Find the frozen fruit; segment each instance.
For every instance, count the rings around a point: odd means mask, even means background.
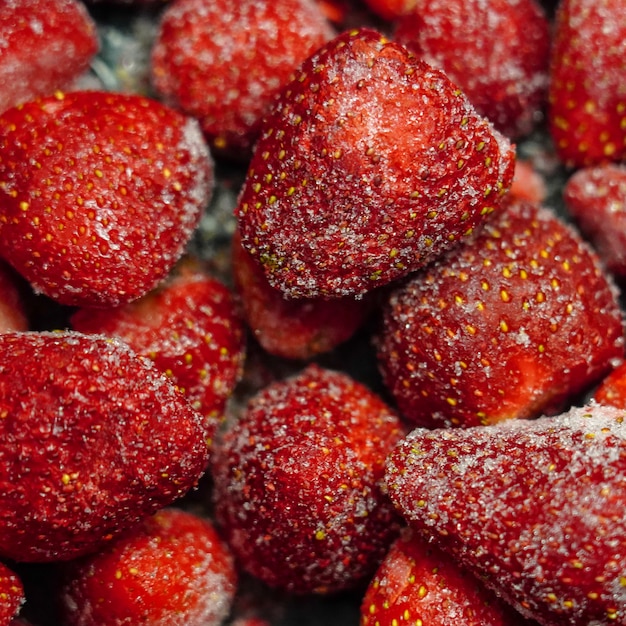
[[[119,626],[131,624],[150,626],[219,626],[228,614],[236,589],[236,572],[231,554],[210,521],[179,509],[166,508],[145,520],[96,554],[69,563],[64,569],[61,597],[66,626]]]
[[[361,585],[374,571],[398,529],[397,520],[389,503],[379,490],[385,457],[404,432],[399,419],[378,396],[345,374],[311,365],[297,375],[270,385],[255,395],[239,418],[230,423],[222,439],[217,441],[211,463],[216,517],[229,544],[243,569],[273,587],[296,593],[329,593]]]
[[[389,496],[417,533],[434,541],[525,615],[545,626],[579,626],[620,624],[626,621],[626,521],[623,514],[626,486],[623,478],[626,467],[626,416],[621,409],[593,405],[573,409],[561,416],[511,421],[468,429],[416,429],[396,447],[389,458],[386,475]]]
[[[18,613],[25,600],[24,590],[22,582],[16,573],[6,565],[0,562],[0,626],[9,626]]]
[[[28,329],[29,323],[23,296],[22,287],[17,276],[11,267],[0,260],[0,332],[13,331],[24,331]]]
[[[15,267],[36,289],[64,304],[88,306],[114,306],[136,299],[161,281],[181,255],[212,193],[213,163],[197,123],[149,98],[136,95],[83,91],[42,98],[11,109],[0,115],[0,255]]]
[[[561,411],[566,404],[600,380],[624,353],[622,316],[615,288],[602,271],[597,257],[574,230],[550,210],[513,198],[505,209],[494,215],[474,237],[391,291],[384,308],[382,328],[377,338],[379,364],[385,382],[397,402],[403,416],[421,426],[471,426],[512,418],[527,418]]]
[[[619,408],[626,409],[626,362],[622,361],[604,378],[594,392],[593,397],[598,403],[605,405],[614,406]]]
[[[304,62],[292,82],[284,88],[265,121],[236,210],[243,245],[263,266],[269,283],[289,297],[329,297],[359,295],[409,274],[456,244],[497,207],[513,176],[514,153],[510,144],[476,113],[465,96],[445,75],[369,28],[344,33]]]
[[[164,375],[159,372],[149,360],[138,356],[119,340],[68,332],[16,333],[0,333],[0,494],[0,556],[17,561],[40,562],[69,559],[98,549],[112,537],[186,493],[202,476],[209,458],[202,419]]]

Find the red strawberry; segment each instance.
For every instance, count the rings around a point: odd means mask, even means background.
[[[426,624],[430,626],[447,626],[455,624],[466,626],[510,626],[526,623],[524,619],[483,586],[477,578],[461,569],[456,562],[432,544],[428,544],[407,528],[392,546],[368,587],[361,605],[361,626],[397,626],[401,624]]]
[[[626,362],[621,362],[603,379],[601,383],[595,391],[593,398],[600,404],[612,406],[626,410]]]
[[[152,54],[152,78],[157,91],[169,102],[198,119],[215,153],[248,160],[259,131],[260,120],[280,87],[287,82],[298,65],[333,36],[333,30],[313,0],[240,0],[236,2],[208,0],[176,0],[164,11]]]
[[[544,204],[548,193],[545,180],[542,174],[536,170],[531,161],[516,160],[514,177],[509,191],[510,195],[526,200],[534,204]]]
[[[563,196],[567,209],[583,233],[592,243],[603,260],[608,270],[620,279],[626,279],[626,165],[608,163],[581,169],[572,175],[563,188]]]
[[[462,89],[480,114],[488,117],[499,130],[510,137],[519,137],[527,134],[540,122],[547,97],[550,39],[548,18],[537,0],[416,0],[413,10],[396,21],[395,38],[433,66],[442,70]]]
[[[243,248],[237,232],[233,241],[233,260],[232,264],[236,286],[242,302],[245,317],[256,339],[268,353],[285,358],[296,359],[309,359],[317,355],[328,352],[350,338],[363,324],[372,307],[371,298],[354,299],[349,297],[326,300],[319,298],[292,300],[285,299],[282,293],[270,285],[256,259]]]
[[[45,561],[69,559],[98,549],[115,535],[187,492],[204,472],[208,457],[202,419],[168,380],[147,360],[138,356],[119,340],[68,333],[0,333],[0,493],[0,557],[20,561]]]
[[[173,276],[157,290],[132,303],[113,309],[81,309],[71,316],[71,325],[76,331],[120,337],[137,352],[152,359],[160,370],[166,373],[185,394],[196,410],[204,414],[206,434],[211,440],[224,414],[226,403],[242,373],[245,348],[244,343],[244,328],[230,292],[222,283],[208,275],[196,263],[188,262],[181,265]]]
[[[88,67],[99,46],[95,23],[81,2],[74,0],[0,0],[0,83],[2,87],[0,95],[0,112],[41,95],[52,94],[55,90],[69,87],[73,80],[82,74]]]
[[[613,360],[623,356],[622,318],[614,288],[601,271],[598,260],[577,234],[548,210],[517,199],[488,221],[475,237],[392,291],[384,310],[384,322],[378,340],[379,363],[385,381],[394,396],[403,415],[416,424],[427,426],[471,426],[512,418],[534,417],[544,412],[558,412],[575,395],[587,389],[611,369]]]
[[[66,568],[61,595],[66,626],[120,626],[129,624],[181,626],[219,626],[228,614],[235,593],[236,577],[232,556],[210,522],[190,513],[171,508],[160,511],[95,555],[70,563]]]
[[[365,0],[366,5],[378,16],[386,20],[394,20],[408,13],[415,8],[416,0]]]
[[[182,253],[210,196],[213,172],[212,163],[197,123],[156,102],[140,96],[97,92],[76,92],[37,100],[9,110],[0,116],[0,252],[36,289],[64,304],[111,307],[137,298],[156,285],[168,272]]]
[[[0,626],[9,626],[18,613],[25,600],[24,589],[21,581],[17,574],[4,564],[0,562]]]
[[[626,0],[562,0],[558,7],[552,52],[549,98],[549,113],[550,131],[559,155],[566,165],[576,167],[591,165],[606,161],[622,161],[626,156],[626,69],[622,60],[626,54],[626,24],[622,18],[626,10]]]
[[[18,279],[11,267],[0,260],[0,332],[13,331],[23,331],[28,329],[28,321],[22,295],[21,286],[18,281]]]
[[[404,276],[435,258],[469,233],[500,203],[501,193],[511,182],[514,160],[512,146],[477,114],[460,91],[439,70],[434,70],[373,30],[363,29],[342,34],[303,63],[295,79],[286,86],[267,118],[236,209],[243,246],[261,262],[270,283],[289,297],[343,296],[361,294]]]
[[[617,408],[592,405],[556,417],[533,420],[513,420],[495,425],[465,429],[414,430],[391,454],[386,473],[389,496],[409,522],[424,537],[430,537],[526,616],[546,626],[566,625],[570,626],[624,624],[626,619],[626,520],[624,516],[626,457],[626,414]]]
[[[397,417],[374,393],[344,374],[311,365],[298,375],[270,385],[254,396],[241,416],[229,426],[222,441],[218,441],[211,461],[216,516],[235,555],[244,569],[270,586],[296,593],[327,593],[356,586],[372,574],[397,530],[396,520],[389,504],[379,491],[385,457],[402,435],[402,427]]]

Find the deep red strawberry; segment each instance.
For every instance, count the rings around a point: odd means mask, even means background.
[[[198,119],[215,153],[247,161],[257,138],[261,119],[281,86],[286,83],[301,62],[333,36],[332,28],[313,0],[240,0],[236,2],[208,0],[176,0],[164,12],[152,54],[152,78],[157,91],[169,102]]]
[[[626,362],[621,362],[603,379],[595,391],[593,397],[600,404],[626,409]]]
[[[99,47],[96,25],[81,2],[74,0],[50,0],[43,3],[38,0],[1,0],[0,5],[0,83],[2,87],[0,95],[0,112],[41,95],[48,95],[59,89],[65,89],[88,68],[89,64]]]
[[[0,115],[0,255],[10,262],[36,289],[65,304],[88,306],[114,306],[138,298],[162,280],[182,253],[212,192],[213,166],[197,123],[150,99],[141,96],[98,92],[76,92],[40,99],[9,110]]]
[[[241,245],[238,232],[233,239],[233,260],[232,264],[235,281],[246,320],[255,338],[268,353],[288,359],[310,359],[317,355],[328,352],[350,338],[362,325],[373,307],[371,298],[356,299],[349,297],[327,300],[319,298],[289,300],[269,284],[258,262]]]
[[[527,623],[524,619],[483,586],[476,577],[461,569],[455,561],[431,543],[427,543],[409,529],[405,529],[392,546],[368,587],[361,605],[361,626],[397,626],[401,624],[422,624],[430,626],[449,626],[453,624],[468,626],[512,626]]]
[[[626,69],[623,62],[626,51],[626,25],[621,18],[626,10],[626,0],[562,0],[558,6],[552,51],[549,97],[549,114],[550,130],[557,152],[566,165],[576,167],[591,165],[606,161],[622,161],[626,156]]]
[[[17,574],[4,564],[0,562],[0,626],[9,626],[12,622],[13,618],[16,617],[25,600],[23,584]]]
[[[442,70],[463,90],[478,112],[489,118],[498,129],[509,137],[516,138],[527,134],[540,122],[547,97],[550,38],[548,17],[537,0],[416,0],[414,9],[396,21],[395,38],[433,66]]]
[[[512,420],[495,425],[465,429],[414,430],[391,454],[386,475],[389,495],[411,525],[426,537],[430,537],[526,616],[546,626],[578,626],[620,624],[626,620],[626,523],[623,513],[626,489],[623,477],[626,470],[626,414],[617,408],[592,405],[555,417],[545,417],[534,420]]]
[[[443,74],[410,55],[404,48],[368,28],[344,33],[304,62],[294,80],[287,85],[267,117],[236,209],[243,246],[260,261],[271,285],[289,297],[343,296],[361,294],[402,277],[432,260],[474,229],[501,201],[501,192],[510,185],[515,157],[509,143],[475,112],[464,95]]]
[[[608,270],[620,279],[626,278],[626,165],[609,163],[580,169],[571,176],[563,188],[563,197],[567,209],[583,233],[591,242],[604,262]]]
[[[229,425],[222,441],[217,442],[211,462],[216,516],[234,553],[243,569],[274,587],[297,593],[327,593],[357,586],[373,573],[398,528],[389,504],[379,491],[385,457],[402,435],[402,427],[397,417],[374,393],[344,374],[311,365],[296,376],[270,385],[253,397],[244,413]]]
[[[392,21],[408,13],[415,8],[416,0],[365,0],[365,4],[378,16],[386,20]]]
[[[201,266],[190,260],[181,264],[174,273],[161,287],[133,303],[113,309],[81,309],[73,314],[70,321],[76,331],[120,337],[137,352],[152,359],[160,370],[166,373],[185,395],[195,409],[204,415],[207,437],[211,440],[223,417],[227,401],[241,376],[245,351],[244,326],[230,292],[226,286],[206,273]]]
[[[96,554],[71,563],[65,568],[61,596],[66,626],[120,626],[130,624],[181,626],[219,626],[228,614],[236,589],[236,576],[234,563],[229,551],[210,522],[189,512],[169,508],[158,512]]]
[[[21,561],[45,561],[69,559],[98,549],[114,536],[185,493],[201,476],[208,460],[203,419],[149,360],[140,357],[119,340],[66,332],[52,333],[0,333],[0,493],[0,557]]]
[[[470,426],[512,418],[533,417],[562,410],[567,402],[599,380],[624,353],[622,316],[613,287],[602,272],[597,258],[576,232],[549,211],[520,200],[512,200],[502,212],[493,216],[476,236],[391,292],[383,311],[384,322],[378,338],[378,359],[385,383],[393,394],[404,417],[422,426]]]

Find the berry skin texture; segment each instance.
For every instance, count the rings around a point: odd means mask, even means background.
[[[119,340],[68,332],[50,333],[0,333],[0,489],[4,495],[0,503],[0,557],[28,563],[67,560],[98,550],[116,535],[180,497],[196,484],[206,467],[208,456],[202,419],[163,374],[159,373],[149,360],[138,356]]]
[[[411,12],[397,20],[394,37],[426,62],[444,71],[464,92],[479,113],[489,118],[496,128],[510,138],[518,138],[529,133],[542,118],[542,110],[547,102],[550,38],[548,19],[541,5],[534,0],[417,0]]]
[[[558,155],[568,167],[583,167],[610,161],[618,162],[626,158],[626,72],[623,61],[626,51],[626,26],[621,18],[626,10],[626,0],[562,0],[557,9],[551,57],[549,100],[549,127]]]
[[[379,369],[404,418],[419,426],[475,426],[512,418],[529,418],[561,412],[568,402],[600,380],[624,354],[622,318],[614,287],[602,271],[597,257],[574,231],[549,210],[514,198],[500,213],[493,215],[476,236],[390,292],[388,301],[383,307],[383,324],[377,339]]]
[[[61,597],[66,626],[117,626],[141,624],[147,626],[219,626],[228,614],[236,589],[236,572],[231,554],[210,522],[191,513],[167,507],[158,512],[96,554],[70,563],[65,568]]]
[[[211,462],[216,517],[235,556],[243,569],[272,587],[298,594],[329,593],[355,587],[372,575],[398,530],[397,520],[391,506],[379,490],[385,458],[404,433],[399,420],[378,396],[344,374],[311,365],[294,377],[273,383],[254,396],[241,416],[227,428],[222,441],[217,442]]]
[[[13,108],[0,115],[0,253],[34,288],[62,304],[97,307],[117,306],[142,296],[159,283],[180,257],[212,193],[213,164],[206,145],[196,122],[148,98],[132,95],[84,91],[47,97]]]
[[[280,87],[285,84],[302,61],[334,36],[334,32],[314,0],[240,0],[236,3],[211,0],[175,0],[164,11],[152,53],[151,73],[154,86],[167,102],[198,119],[215,155],[248,162],[259,132],[261,119],[266,112]]]
[[[510,143],[477,114],[463,94],[442,73],[409,54],[406,49],[368,28],[344,33],[304,62],[294,78],[282,91],[264,123],[236,210],[243,246],[261,262],[270,284],[290,298],[358,296],[409,274],[452,247],[497,208],[513,177],[514,153]]]
[[[426,624],[430,626],[447,626],[451,624],[462,624],[466,626],[519,626],[528,623],[480,583],[477,578],[459,568],[455,561],[431,543],[427,543],[409,528],[404,530],[398,539],[394,542],[367,589],[361,605],[361,626],[396,626],[400,624]]]
[[[11,570],[8,566],[0,562],[0,626],[10,626],[14,617],[16,617],[21,607],[25,601],[24,589],[21,581],[17,574]]]
[[[269,284],[258,262],[241,245],[240,238],[236,232],[232,243],[233,259],[232,264],[235,282],[246,320],[254,336],[264,350],[273,355],[289,359],[307,360],[321,354],[329,352],[348,339],[363,325],[373,307],[371,298],[356,299],[348,297],[329,300],[320,298],[304,299],[287,299]]]
[[[514,420],[472,429],[415,429],[389,456],[386,473],[388,495],[412,527],[422,536],[431,539],[523,614],[545,626],[577,626],[623,624],[626,618],[626,551],[626,523],[622,509],[626,493],[623,477],[626,470],[626,416],[622,409],[592,405],[573,409],[557,417],[542,417],[535,420]]]
[[[0,113],[17,104],[31,100],[38,96],[52,94],[55,90],[68,88],[74,79],[88,69],[91,60],[100,48],[95,23],[81,2],[74,0],[50,0],[43,3],[38,0],[1,0],[0,5],[0,82],[3,86],[0,96]]]
[[[599,254],[608,270],[620,281],[626,279],[626,165],[607,163],[600,165],[587,167],[579,170],[570,177],[563,188],[563,198],[568,211],[575,221],[583,234],[587,237]]]
[[[71,316],[70,322],[74,330],[85,333],[119,337],[131,346],[136,352],[153,360],[158,369],[166,374],[185,395],[194,408],[204,416],[207,438],[211,440],[223,418],[226,404],[242,374],[245,351],[245,334],[244,325],[230,291],[221,282],[205,273],[197,263],[187,261],[182,263],[160,287],[135,302],[113,309],[80,309]]]

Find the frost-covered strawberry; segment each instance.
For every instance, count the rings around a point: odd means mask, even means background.
[[[249,158],[258,135],[261,119],[281,86],[285,84],[302,61],[334,36],[333,30],[314,0],[240,0],[236,2],[209,0],[176,0],[164,11],[152,53],[152,78],[157,91],[170,103],[198,119],[216,155],[225,155],[246,162]]]
[[[545,626],[579,626],[621,624],[626,622],[626,520],[622,511],[626,497],[626,416],[621,409],[591,405],[554,417],[543,417],[536,420],[512,420],[495,425],[461,429],[414,430],[390,455],[386,476],[389,496],[408,521],[422,536],[429,537],[525,615]]]
[[[599,403],[605,405],[614,406],[619,408],[626,409],[626,362],[622,361],[603,379],[593,394],[593,399]]]
[[[0,494],[0,557],[20,561],[40,562],[69,559],[98,549],[115,535],[178,498],[197,483],[209,459],[203,420],[165,376],[147,359],[140,357],[119,340],[70,332],[47,333],[16,333],[0,333]]]
[[[311,365],[296,376],[270,385],[253,397],[243,414],[229,425],[222,440],[217,442],[211,462],[216,516],[233,551],[243,569],[274,587],[297,593],[327,593],[357,586],[373,573],[399,528],[389,503],[379,490],[385,457],[402,435],[403,430],[398,418],[377,395],[345,374]]]
[[[169,376],[191,403],[204,416],[207,436],[211,440],[222,419],[227,401],[241,376],[245,351],[244,326],[229,290],[224,284],[209,275],[192,260],[181,264],[176,271],[161,287],[133,303],[113,309],[81,309],[71,316],[71,325],[76,331],[120,337],[137,352],[153,360],[158,368]]]
[[[566,165],[576,167],[592,165],[607,161],[622,161],[626,156],[626,69],[623,60],[626,55],[626,25],[622,17],[626,10],[626,0],[562,0],[558,6],[553,40],[549,97],[549,126],[557,152]]]
[[[52,94],[55,90],[68,88],[73,80],[85,71],[99,47],[96,25],[82,3],[76,0],[0,0],[0,85],[0,112],[41,95]]]
[[[549,210],[517,199],[491,218],[475,236],[391,292],[383,313],[383,325],[377,340],[380,370],[404,417],[422,426],[470,426],[512,418],[524,418],[561,411],[567,402],[603,377],[624,353],[622,317],[615,290],[602,271],[597,257],[574,231]]]
[[[151,626],[219,626],[228,614],[236,589],[236,574],[233,560],[227,547],[209,521],[189,512],[168,507],[158,512],[96,554],[72,562],[65,567],[61,595],[66,626],[119,626],[131,624]]]
[[[9,626],[12,622],[12,620],[18,613],[25,600],[23,584],[17,574],[5,564],[0,561],[0,626]]]
[[[483,118],[479,116],[459,89],[444,74],[409,54],[406,49],[368,28],[344,33],[305,61],[293,79],[283,90],[265,121],[236,210],[243,246],[262,263],[269,283],[289,297],[316,297],[358,295],[402,277],[432,260],[471,232],[501,202],[502,192],[511,184],[515,156],[511,145]]]
[[[162,280],[181,255],[212,193],[213,165],[197,122],[143,96],[84,91],[50,96],[15,107],[0,115],[0,254],[31,282],[34,288],[64,304],[88,306],[115,306],[140,297]]]
[[[541,120],[547,97],[550,38],[548,19],[540,3],[535,0],[416,0],[414,8],[406,15],[396,21],[395,38],[433,66],[442,70],[462,89],[479,113],[489,118],[497,128],[508,136],[516,138],[528,134]]]

